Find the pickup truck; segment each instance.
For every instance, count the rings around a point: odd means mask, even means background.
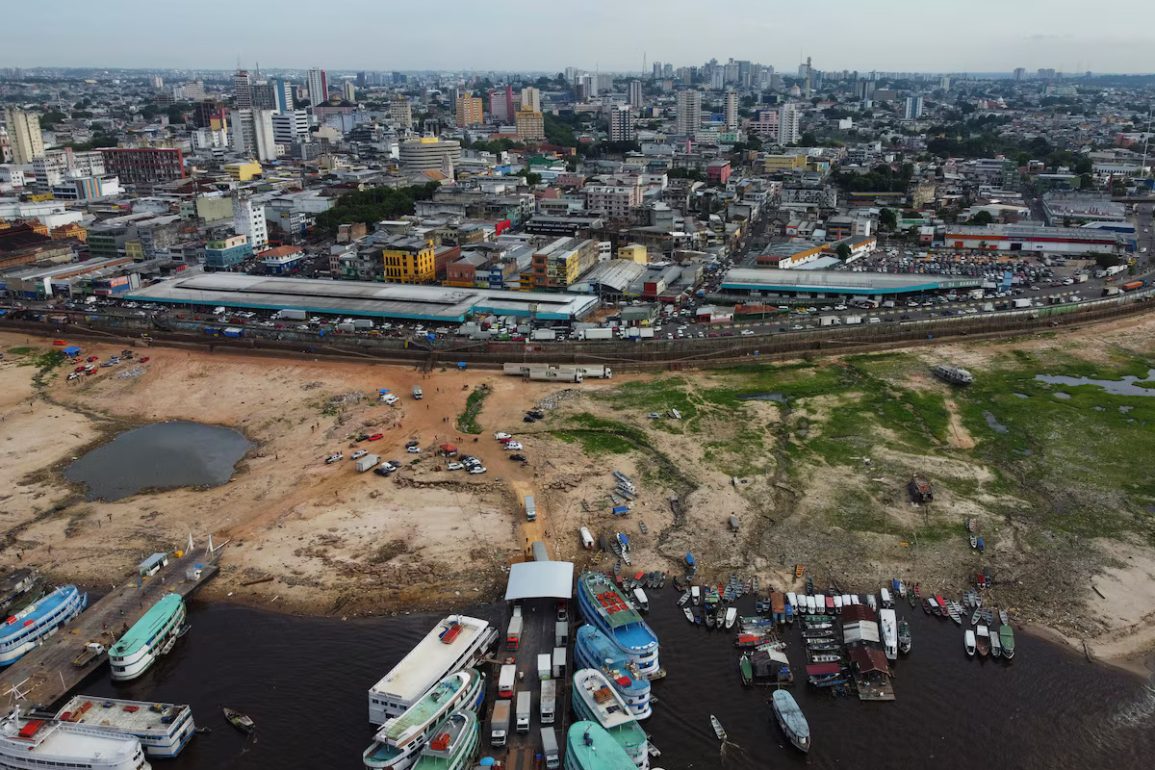
[[[105,646],[99,643],[89,642],[72,660],[72,665],[79,668],[83,668],[93,661],[105,654]]]
[[[342,460],[344,456],[342,452],[337,452],[328,456],[325,461],[326,464],[331,464],[336,463]]]

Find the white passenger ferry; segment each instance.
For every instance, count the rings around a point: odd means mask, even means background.
[[[56,721],[26,717],[15,711],[0,720],[0,768],[7,770],[50,770],[60,768],[87,770],[151,770],[139,741],[133,736],[99,731],[88,727]]]
[[[70,699],[56,715],[56,719],[68,723],[84,725],[93,729],[110,733],[134,735],[140,742],[147,756],[151,758],[172,758],[178,755],[195,733],[196,728],[189,705],[150,703],[82,695],[77,695]]]
[[[369,690],[369,721],[376,725],[384,724],[387,720],[399,716],[444,677],[474,664],[481,658],[497,636],[497,630],[484,620],[461,615],[454,615],[445,618],[425,637],[383,678]]]
[[[474,669],[467,669],[446,676],[419,699],[399,717],[390,719],[378,731],[372,744],[363,753],[364,767],[368,770],[406,770],[417,761],[418,756],[432,737],[436,728],[447,715],[458,709],[475,709],[483,693],[484,677]]]
[[[125,681],[139,677],[161,656],[169,652],[185,626],[186,609],[182,596],[171,592],[160,599],[109,650],[112,680]]]

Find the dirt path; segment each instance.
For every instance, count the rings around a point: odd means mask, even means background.
[[[968,450],[975,448],[976,442],[962,422],[957,403],[952,398],[946,398],[944,403],[949,413],[949,443],[952,448]]]

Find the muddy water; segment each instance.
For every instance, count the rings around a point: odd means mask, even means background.
[[[662,662],[670,676],[653,687],[659,702],[645,727],[664,754],[653,765],[667,770],[729,768],[756,770],[773,767],[858,768],[1146,768],[1155,752],[1155,695],[1141,679],[1086,662],[1080,655],[1020,632],[1015,661],[968,660],[963,652],[962,631],[952,623],[901,607],[912,626],[914,652],[896,665],[896,702],[870,704],[825,696],[798,685],[794,692],[811,725],[814,747],[807,758],[786,745],[771,719],[766,688],[742,688],[731,636],[690,626],[674,603],[675,592],[651,591],[651,623],[662,641]],[[367,689],[414,645],[440,616],[412,616],[356,620],[298,618],[232,606],[192,603],[191,629],[169,656],[138,681],[116,687],[103,675],[81,689],[84,693],[191,703],[198,724],[211,726],[213,733],[196,737],[180,759],[162,764],[172,770],[199,768],[357,768],[373,733],[367,721]],[[259,725],[255,743],[226,726],[219,713],[223,704],[249,712]],[[723,754],[709,724],[710,713],[718,716],[732,741]],[[787,635],[791,662],[802,665],[801,645],[796,631]],[[491,606],[468,611],[497,620],[502,608]]]
[[[1070,386],[1092,385],[1098,387],[1111,394],[1129,396],[1155,396],[1155,368],[1148,371],[1147,378],[1141,378],[1131,375],[1125,376],[1120,380],[1109,380],[1057,375],[1036,375],[1035,379],[1046,383]]]
[[[70,481],[86,485],[88,499],[118,500],[145,490],[195,486],[216,486],[227,482],[232,476],[236,464],[252,446],[244,435],[232,429],[192,422],[176,421],[146,425],[120,434],[110,441],[95,448],[68,466],[63,475]]]

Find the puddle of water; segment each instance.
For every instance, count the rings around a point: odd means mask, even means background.
[[[989,427],[997,433],[1004,434],[1008,432],[1008,428],[997,420],[997,418],[990,411],[984,411],[983,414],[985,420]]]
[[[1109,380],[1059,375],[1036,375],[1035,380],[1053,384],[1072,386],[1093,385],[1101,388],[1105,391],[1114,395],[1143,396],[1151,397],[1155,396],[1155,387],[1144,387],[1140,383],[1155,385],[1155,369],[1150,369],[1145,379],[1132,375],[1125,376],[1120,380]]]
[[[178,421],[146,425],[120,434],[112,440],[92,450],[68,466],[63,475],[70,481],[86,485],[88,499],[118,500],[146,490],[196,486],[215,486],[226,483],[233,475],[235,465],[252,446],[244,435],[232,429],[190,422]]]
[[[782,404],[786,404],[788,400],[786,396],[779,392],[762,392],[760,393],[749,393],[738,396],[738,400],[745,401],[769,401]]]
[[[1071,400],[1071,395],[1065,392],[1060,391],[1053,394],[1054,397],[1061,400]]]

